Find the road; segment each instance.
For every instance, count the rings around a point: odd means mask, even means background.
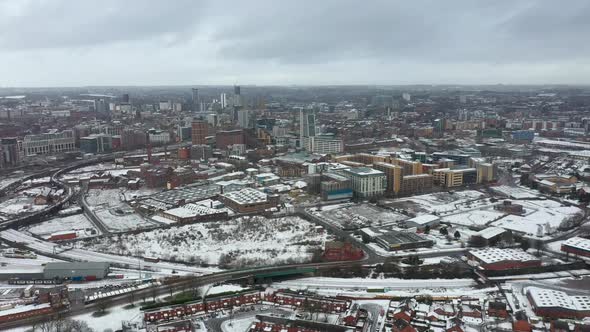
[[[87,185],[83,185],[81,190],[77,199],[79,207],[83,208],[84,214],[91,223],[103,234],[107,235],[111,233],[105,225],[96,215],[92,209],[91,209],[86,200],[86,196],[88,191]]]
[[[343,230],[337,226],[330,223],[318,217],[311,213],[304,207],[296,207],[296,213],[306,220],[310,220],[316,224],[321,226],[337,236],[338,237],[343,239],[360,247],[364,251],[366,255],[364,263],[369,264],[374,264],[383,262],[384,258],[376,254],[375,251],[364,243],[358,241],[349,233]]]

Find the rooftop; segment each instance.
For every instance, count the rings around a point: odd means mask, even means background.
[[[485,248],[481,249],[473,250],[469,251],[469,253],[479,260],[485,264],[490,264],[507,261],[537,261],[538,258],[519,249],[511,249],[489,248]]]
[[[241,190],[228,193],[221,195],[228,199],[232,200],[239,204],[244,204],[263,203],[267,202],[267,196],[266,194],[255,189],[249,188],[245,188]]]
[[[366,167],[355,167],[357,168],[353,168],[346,170],[347,172],[352,173],[356,175],[362,176],[373,175],[384,175],[383,171],[376,170],[372,168]]]
[[[574,237],[569,239],[562,243],[562,245],[568,246],[574,248],[586,251],[590,251],[590,239],[586,239],[581,237]]]

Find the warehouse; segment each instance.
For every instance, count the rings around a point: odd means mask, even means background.
[[[154,218],[155,220],[160,221],[167,222],[171,221],[181,223],[187,223],[208,221],[224,219],[227,218],[228,214],[226,210],[215,209],[192,203],[180,207],[158,212],[158,218]],[[167,220],[159,219],[163,218]]]
[[[561,251],[571,254],[581,256],[590,257],[590,239],[586,239],[581,237],[573,237],[562,243],[561,247]]]
[[[427,248],[433,246],[433,241],[425,238],[417,234],[408,232],[390,231],[390,232],[380,235],[375,238],[375,242],[384,248],[391,251],[396,250],[403,250],[421,248]]]
[[[262,212],[267,209],[278,206],[279,200],[279,196],[275,195],[269,195],[251,188],[246,188],[241,190],[220,195],[219,200],[225,204],[226,206],[239,213],[245,213]]]
[[[406,220],[405,222],[407,227],[411,228],[414,227],[420,230],[423,230],[427,227],[434,227],[439,225],[440,223],[440,218],[437,216],[430,214],[427,214],[419,216]]]
[[[105,262],[50,262],[44,267],[44,279],[52,279],[57,278],[61,279],[84,280],[104,279],[109,274],[109,263]]]
[[[558,318],[576,318],[580,319],[585,317],[590,316],[590,296],[575,295],[571,296],[564,292],[555,290],[535,287],[528,287],[526,290],[527,297],[534,312],[538,315],[543,317]]]
[[[489,270],[497,270],[514,269],[541,266],[541,262],[538,258],[519,249],[501,249],[491,247],[493,248],[486,248],[468,251],[468,256],[471,260],[477,262],[482,269]]]

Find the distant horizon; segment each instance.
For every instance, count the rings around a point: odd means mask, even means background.
[[[526,84],[522,83],[481,83],[477,84],[459,83],[449,83],[433,84],[425,83],[391,84],[355,84],[353,83],[347,84],[255,84],[248,84],[155,84],[145,85],[139,84],[117,85],[57,85],[53,86],[49,85],[45,86],[0,86],[0,90],[21,89],[72,89],[95,88],[115,88],[119,89],[124,88],[214,88],[239,86],[242,87],[254,87],[258,88],[271,87],[285,88],[296,87],[315,87],[319,88],[326,87],[363,87],[378,88],[401,87],[533,87],[563,87],[590,88],[590,83],[585,84],[579,83],[532,83]]]

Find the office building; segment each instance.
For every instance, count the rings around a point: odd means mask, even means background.
[[[112,151],[112,137],[108,135],[104,134],[95,134],[80,138],[80,150],[84,153],[93,153],[91,154],[103,153]]]
[[[61,132],[54,131],[54,132],[36,135],[29,135],[25,136],[22,143],[22,147],[24,156],[31,156],[48,154],[69,152],[76,150],[74,132],[71,130],[66,130]]]
[[[208,123],[202,120],[194,120],[191,125],[192,129],[191,130],[192,144],[195,145],[207,144],[208,128]]]
[[[351,180],[351,186],[355,197],[366,199],[381,196],[384,194],[386,186],[386,178],[384,172],[367,167],[360,167],[356,168],[346,169],[341,173]]]

